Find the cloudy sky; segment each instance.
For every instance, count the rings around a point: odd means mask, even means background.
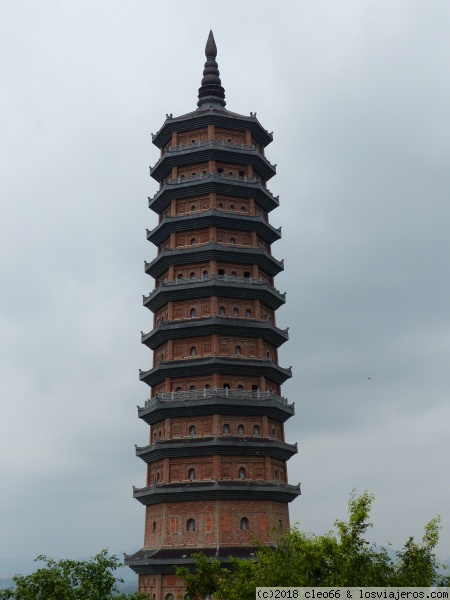
[[[290,340],[281,351],[280,365],[293,367],[294,378],[284,386],[284,394],[296,405],[296,415],[287,425],[288,441],[299,441],[299,455],[290,461],[290,482],[301,482],[303,495],[291,505],[291,518],[307,531],[328,532],[337,516],[343,518],[351,489],[375,493],[372,540],[400,547],[410,535],[421,537],[424,523],[441,513],[444,529],[438,552],[442,559],[450,558],[450,263],[450,140],[450,4],[445,0],[305,0],[204,2],[124,0],[17,0],[3,4],[0,26],[1,171],[0,264],[0,575],[14,568],[13,559],[28,561],[41,552],[57,557],[84,557],[108,546],[114,553],[136,551],[143,543],[144,508],[132,498],[132,485],[144,485],[145,465],[134,456],[134,444],[145,445],[148,432],[135,411],[147,399],[148,387],[138,381],[138,368],[150,368],[151,352],[140,344],[140,331],[151,329],[151,314],[142,307],[141,295],[150,292],[152,281],[143,271],[144,260],[153,259],[156,249],[145,241],[145,230],[157,223],[145,200],[158,189],[147,170],[159,157],[149,134],[160,129],[166,113],[181,114],[194,109],[204,61],[204,45],[211,26],[218,46],[218,60],[229,109],[246,115],[255,110],[263,126],[275,134],[266,156],[279,168],[269,187],[280,199],[280,207],[270,215],[272,224],[283,227],[283,239],[273,247],[275,257],[285,259],[285,272],[277,277],[277,288],[287,292],[287,305],[278,312],[278,326],[290,328]]]

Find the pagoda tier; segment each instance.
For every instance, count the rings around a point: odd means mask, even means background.
[[[284,269],[283,261],[272,256],[271,244],[281,238],[281,230],[269,224],[269,213],[280,204],[267,187],[266,182],[276,174],[276,167],[265,158],[265,148],[273,139],[253,115],[241,116],[225,109],[225,93],[219,77],[214,39],[211,32],[205,50],[207,59],[196,111],[174,118],[170,115],[152,141],[162,152],[150,175],[160,183],[160,189],[149,201],[149,207],[160,216],[158,224],[146,237],[157,249],[157,256],[145,265],[145,272],[155,279],[155,288],[142,302],[154,313],[152,330],[141,334],[141,342],[153,351],[152,368],[140,372],[140,380],[151,387],[150,397],[138,411],[138,416],[151,427],[148,444],[136,448],[136,454],[146,465],[145,487],[133,488],[133,497],[147,508],[143,549],[124,561],[139,574],[139,589],[155,600],[171,600],[183,594],[183,582],[174,576],[177,564],[194,568],[193,551],[203,551],[228,565],[229,556],[253,557],[255,539],[270,545],[272,530],[289,527],[288,504],[300,494],[300,486],[289,484],[286,463],[298,450],[284,439],[284,422],[294,414],[294,406],[281,396],[281,386],[291,375],[291,369],[278,365],[278,348],[288,340],[288,330],[276,326],[276,311],[286,299],[274,286],[274,277]]]

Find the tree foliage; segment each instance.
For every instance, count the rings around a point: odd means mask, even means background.
[[[257,544],[256,560],[252,561],[231,558],[232,570],[223,569],[217,560],[210,561],[201,555],[196,555],[196,573],[190,573],[186,568],[178,569],[177,574],[185,579],[187,593],[192,600],[203,600],[208,594],[224,600],[253,600],[256,587],[273,586],[337,586],[341,587],[352,586],[449,586],[450,578],[441,574],[441,565],[437,562],[434,550],[438,542],[441,527],[439,518],[432,519],[425,527],[425,533],[421,542],[416,542],[411,536],[400,551],[395,553],[389,548],[376,546],[365,539],[367,531],[372,525],[369,520],[370,512],[374,497],[366,492],[359,496],[353,490],[348,503],[349,521],[335,521],[335,530],[320,536],[301,532],[296,526],[285,534],[275,532],[272,546]]]
[[[117,557],[104,550],[85,561],[79,561],[67,559],[57,561],[42,555],[37,557],[35,561],[42,561],[46,564],[28,576],[16,575],[13,579],[17,587],[0,591],[0,600],[109,600],[113,598],[117,600],[148,600],[148,596],[140,594],[127,595],[118,593],[117,584],[124,581],[115,577],[114,572],[121,564]]]

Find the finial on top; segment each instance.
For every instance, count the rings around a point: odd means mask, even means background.
[[[210,30],[207,42],[205,48],[205,53],[206,57],[210,57],[215,58],[217,55],[217,48],[213,34],[212,30]]]
[[[203,104],[210,103],[219,104],[224,107],[226,103],[225,100],[225,91],[221,84],[220,75],[215,57],[217,56],[217,49],[212,30],[211,29],[205,48],[205,54],[207,59],[204,66],[203,76],[199,90],[198,97],[199,99],[197,104],[200,108]]]

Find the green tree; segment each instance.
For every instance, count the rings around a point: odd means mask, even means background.
[[[191,573],[186,569],[179,569],[177,574],[185,579],[187,592],[193,600],[203,600],[207,594],[214,594],[216,598],[230,600],[253,600],[256,587],[273,586],[427,586],[435,585],[449,586],[450,578],[440,574],[441,565],[437,562],[434,551],[439,539],[440,519],[436,517],[425,526],[425,533],[421,542],[416,542],[411,537],[405,544],[402,550],[394,553],[385,547],[378,547],[365,539],[367,531],[372,525],[369,520],[370,512],[374,497],[366,492],[358,497],[353,490],[348,503],[349,521],[336,521],[334,530],[321,536],[303,533],[296,527],[284,534],[276,532],[273,538],[273,544],[269,546],[257,544],[256,561],[230,559],[232,570],[223,569],[218,561],[209,561],[204,556],[196,557],[197,573]]]
[[[119,594],[117,584],[124,581],[115,577],[114,572],[121,564],[117,557],[104,550],[84,562],[67,559],[56,561],[45,556],[38,556],[35,561],[44,561],[45,565],[28,576],[16,575],[13,579],[17,587],[0,591],[0,600],[109,600],[113,598],[117,600],[148,600],[148,596],[140,594],[133,594],[129,595]]]

